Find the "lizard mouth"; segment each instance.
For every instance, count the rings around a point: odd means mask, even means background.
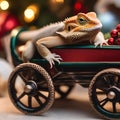
[[[91,28],[86,28],[79,31],[81,31],[85,32],[90,31],[96,31],[101,30],[102,26],[102,24],[98,24],[100,25],[97,25]]]

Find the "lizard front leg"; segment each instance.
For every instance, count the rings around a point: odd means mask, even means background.
[[[104,45],[108,45],[107,40],[104,39],[104,36],[102,32],[99,32],[96,36],[94,40],[94,44],[96,48],[99,44],[100,46],[101,47]]]
[[[50,64],[51,69],[54,63],[54,61],[57,61],[59,63],[61,62],[59,61],[63,59],[58,55],[54,53],[50,53],[52,52],[47,48],[51,48],[56,46],[65,45],[66,43],[65,44],[64,39],[58,36],[50,36],[52,37],[47,37],[40,39],[36,41],[36,46],[38,51],[40,55],[44,58],[45,58]]]

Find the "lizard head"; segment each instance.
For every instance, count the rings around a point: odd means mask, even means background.
[[[80,32],[78,31],[82,32],[87,31],[85,32],[94,31],[100,31],[101,27],[102,29],[102,25],[101,23],[97,17],[95,12],[88,12],[87,14],[83,13],[79,13],[75,16],[71,17],[67,19],[66,18],[64,22],[65,26],[64,30],[68,31],[69,32]]]

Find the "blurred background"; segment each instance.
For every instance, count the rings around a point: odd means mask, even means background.
[[[10,31],[16,26],[18,25],[27,26],[38,28],[48,24],[52,22],[60,21],[65,19],[65,18],[70,16],[75,15],[80,12],[84,12],[85,13],[91,11],[95,11],[103,24],[103,29],[101,30],[105,33],[111,31],[111,28],[112,30],[114,26],[120,22],[120,1],[118,0],[73,0],[25,0],[24,2],[19,0],[19,1],[16,2],[15,0],[0,0],[0,36],[2,36]]]
[[[18,26],[31,27],[36,28],[36,29],[44,26],[51,23],[64,20],[66,18],[75,15],[80,12],[86,13],[90,11],[94,11],[97,13],[98,17],[101,21],[103,25],[102,32],[105,34],[110,32],[116,25],[120,23],[120,0],[23,0],[0,0],[0,58],[4,58],[5,60],[7,55],[6,55],[4,47],[4,40],[9,38],[9,36],[8,36],[12,29]],[[4,73],[3,69],[1,69],[1,65],[3,65],[2,68],[5,68],[5,64],[1,63],[0,68],[0,70]]]
[[[120,21],[120,1],[118,0],[73,0],[25,0],[24,2],[19,0],[19,1],[16,2],[15,0],[0,0],[0,37],[2,37],[12,30],[15,27],[20,25],[24,26],[31,27],[39,28],[43,26],[54,22],[61,21],[68,17],[75,15],[80,12],[84,12],[85,13],[90,11],[94,11],[97,13],[98,17],[101,21],[103,25],[103,27],[102,31],[105,33],[110,32]],[[0,43],[0,48],[1,50],[2,46]]]
[[[80,12],[84,12],[85,13],[91,11],[95,11],[103,24],[103,32],[109,32],[120,20],[120,1],[118,0],[76,0],[25,0],[24,2],[22,1],[8,0],[0,0],[0,22],[1,21],[7,22],[8,21],[10,16],[14,16],[19,22],[20,24],[24,26],[28,26],[41,27],[52,22],[60,21],[65,19],[67,17],[75,15]],[[11,20],[9,24],[9,28],[13,25],[12,21],[15,22],[15,19],[14,21],[12,17]],[[2,16],[1,15],[3,12],[7,14],[12,14],[7,16],[6,18]],[[4,24],[4,27],[8,26]]]

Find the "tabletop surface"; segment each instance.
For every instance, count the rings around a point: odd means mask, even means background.
[[[61,100],[56,100],[53,106],[49,110],[48,112],[44,113],[44,115],[40,116],[31,116],[25,115],[16,109],[11,102],[8,96],[8,94],[6,97],[0,98],[0,120],[41,120],[39,119],[46,120],[80,120],[103,120],[103,118],[96,113],[91,106],[89,101],[88,90],[87,88],[82,88],[81,86],[77,85],[69,95],[67,99]]]

